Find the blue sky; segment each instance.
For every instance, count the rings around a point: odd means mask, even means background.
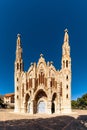
[[[14,64],[15,58],[16,42],[17,34],[20,33],[21,35],[22,44],[23,50],[23,55],[24,65],[25,71],[27,71],[29,67],[31,62],[38,62],[39,57],[41,52],[42,53],[43,53],[46,60],[47,61],[53,61],[56,68],[57,69],[61,69],[62,47],[64,35],[64,28],[68,28],[69,33],[71,50],[72,66],[72,99],[75,99],[85,93],[87,93],[87,0],[81,1],[83,0],[0,0],[0,60],[0,94],[11,93],[9,92],[14,92]]]

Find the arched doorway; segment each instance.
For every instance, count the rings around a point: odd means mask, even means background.
[[[25,110],[28,114],[30,111],[30,105],[29,101],[30,97],[29,94],[26,94],[25,101]]]
[[[57,95],[55,92],[52,97],[52,101],[51,110],[52,113],[55,113],[56,109],[56,105]]]
[[[41,90],[38,91],[35,97],[34,104],[35,102],[35,113],[46,113],[46,108],[47,100],[47,96],[45,92],[41,89]]]
[[[55,113],[55,104],[56,103],[52,102],[52,106],[51,109],[52,113]]]

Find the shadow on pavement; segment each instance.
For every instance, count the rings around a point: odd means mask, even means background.
[[[87,130],[87,128],[82,121],[85,122],[87,122],[87,116],[86,116],[82,115],[84,116],[79,116],[78,119],[76,119],[70,116],[60,116],[48,118],[42,119],[44,118],[34,119],[24,119],[18,120],[2,121],[0,123],[0,130]]]

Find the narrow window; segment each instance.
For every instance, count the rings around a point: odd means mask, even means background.
[[[19,99],[19,96],[17,94],[17,99]]]
[[[68,89],[68,85],[66,85],[66,89]]]
[[[19,64],[17,62],[17,71],[19,68]]]
[[[22,64],[20,64],[20,70],[22,70]]]
[[[67,100],[68,98],[68,93],[66,96]]]
[[[62,81],[60,84],[60,96],[62,96]]]
[[[24,83],[22,86],[22,97],[24,97]]]
[[[66,80],[68,80],[68,74],[66,77]]]
[[[47,86],[47,79],[45,77],[45,81],[43,82],[45,82],[45,86]]]
[[[28,81],[26,84],[26,90],[28,90]]]
[[[43,73],[41,71],[41,85],[43,82]]]
[[[40,73],[39,75],[39,85],[40,83]]]
[[[52,81],[50,81],[50,87],[52,87]]]
[[[17,87],[17,92],[19,89],[17,85]]]
[[[66,68],[68,68],[68,59],[66,62]]]
[[[65,61],[63,61],[63,68],[65,68]]]
[[[32,87],[32,79],[29,79],[29,87]]]

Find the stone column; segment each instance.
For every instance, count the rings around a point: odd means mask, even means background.
[[[30,107],[30,114],[34,114],[34,100],[31,100]]]
[[[26,113],[26,103],[24,101],[21,108],[21,112],[23,113]]]
[[[60,113],[61,111],[61,104],[60,91],[60,87],[58,82],[57,84],[57,102],[56,109],[56,113]]]
[[[35,86],[35,78],[32,78],[32,87],[34,90]]]
[[[51,98],[51,93],[52,89],[51,91],[52,87],[51,89],[50,84],[51,78],[49,76],[47,84],[48,88],[48,96],[47,94],[49,100],[50,99],[51,101],[52,96]]]
[[[51,100],[48,100],[47,105],[47,113],[49,114],[53,113],[51,111]]]
[[[51,94],[51,90],[50,83],[51,79],[52,78],[48,77],[47,82],[48,89],[48,93],[47,98],[48,98],[47,105],[47,113],[49,114],[53,113],[51,111],[52,100],[51,102],[52,99]]]
[[[23,103],[24,107],[23,112],[26,113],[27,112],[26,103],[26,102]]]

